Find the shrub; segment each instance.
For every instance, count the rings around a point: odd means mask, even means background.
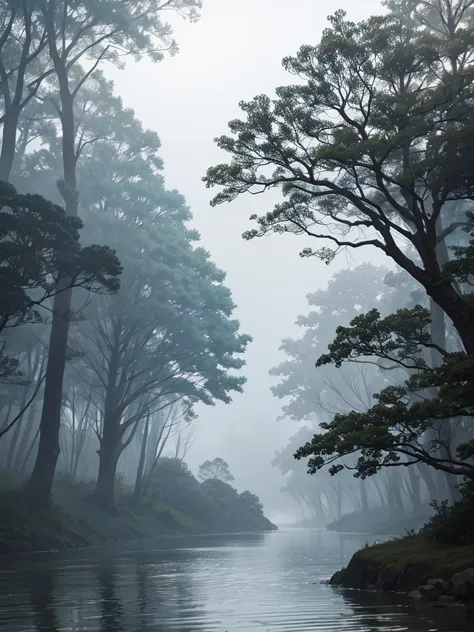
[[[446,501],[441,502],[435,501],[432,505],[436,512],[435,514],[422,530],[422,532],[441,545],[450,546],[461,545],[474,542],[474,481],[469,481],[461,485],[459,489],[460,493],[460,500],[451,505]]]

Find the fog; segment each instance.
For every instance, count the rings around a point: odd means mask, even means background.
[[[250,227],[249,215],[269,210],[278,193],[260,198],[242,197],[231,205],[210,209],[209,204],[212,194],[204,186],[201,180],[208,166],[225,158],[212,141],[227,131],[227,122],[239,115],[238,103],[261,93],[272,94],[275,88],[288,82],[288,76],[281,64],[283,57],[295,53],[302,43],[316,43],[326,25],[329,6],[321,0],[299,0],[291,5],[270,0],[210,0],[205,3],[201,20],[194,25],[175,19],[175,30],[181,52],[157,66],[145,61],[114,74],[117,90],[145,124],[160,134],[167,185],[184,193],[194,215],[194,223],[217,264],[227,272],[227,283],[232,290],[243,332],[250,332],[254,339],[246,354],[248,382],[242,395],[236,395],[232,404],[201,408],[194,441],[187,460],[194,471],[203,460],[220,455],[228,462],[239,487],[255,489],[272,516],[285,521],[285,513],[294,509],[280,490],[284,480],[270,464],[276,449],[281,449],[298,426],[289,420],[276,422],[281,406],[269,391],[273,382],[267,371],[282,359],[278,349],[282,339],[298,332],[294,324],[297,315],[305,311],[307,293],[323,287],[336,271],[364,260],[386,261],[378,252],[348,253],[328,267],[321,263],[300,259],[298,254],[306,244],[291,236],[246,242],[240,235]],[[366,0],[356,2],[340,1],[337,8],[344,8],[351,19],[360,19],[381,9],[378,1]]]
[[[464,34],[473,30],[474,9],[468,0],[339,1],[333,7],[319,0],[296,0],[291,5],[273,0],[110,0],[110,4],[51,0],[18,7],[10,2],[0,12],[0,283],[0,501],[7,503],[15,524],[23,521],[24,501],[54,520],[56,505],[83,525],[86,535],[72,528],[76,546],[112,539],[149,538],[159,534],[276,530],[275,523],[377,533],[416,531],[437,511],[465,500],[465,482],[474,479],[470,361],[474,353],[472,303],[474,226],[472,172],[472,43]]]

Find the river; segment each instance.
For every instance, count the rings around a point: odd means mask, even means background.
[[[71,552],[16,556],[0,559],[0,632],[232,632],[242,630],[260,632],[435,632],[466,632],[473,629],[463,617],[452,612],[433,619],[433,613],[414,606],[408,598],[354,591],[345,591],[320,583],[348,562],[352,554],[366,542],[366,536],[300,529],[283,529],[274,533],[225,536],[178,537]]]

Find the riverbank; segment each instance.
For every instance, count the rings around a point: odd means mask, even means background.
[[[355,553],[347,567],[336,573],[330,580],[331,584],[353,589],[407,592],[442,605],[474,603],[474,545],[451,547],[443,547],[434,543],[425,535],[421,534],[366,547]]]
[[[212,525],[199,521],[168,505],[158,502],[141,503],[137,506],[133,504],[125,489],[118,494],[117,511],[114,516],[97,505],[91,496],[94,487],[85,483],[74,485],[60,480],[55,482],[53,493],[53,508],[49,511],[33,511],[26,504],[21,502],[18,492],[4,483],[0,490],[0,554],[4,554],[74,549],[117,541],[145,540],[164,535],[185,534],[201,534],[214,532]],[[259,531],[274,530],[278,528],[262,515],[252,517],[235,526],[236,531]]]
[[[428,505],[420,508],[417,513],[387,517],[387,512],[386,508],[373,508],[366,511],[355,512],[342,516],[339,520],[335,520],[326,526],[328,530],[344,533],[348,532],[367,533],[378,535],[404,536],[408,532],[420,530],[430,519],[433,515],[434,511],[432,507]]]

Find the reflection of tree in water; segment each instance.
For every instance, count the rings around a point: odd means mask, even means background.
[[[28,574],[28,588],[37,632],[59,632],[59,626],[53,602],[53,594],[54,582],[53,573],[49,568],[44,571],[34,571]]]
[[[195,621],[205,619],[210,614],[197,601],[191,575],[192,568],[178,568],[181,564],[176,565],[169,562],[165,564],[160,563],[154,564],[140,556],[136,556],[137,601],[139,616],[139,631],[168,632],[172,628],[174,632],[195,632],[197,628]],[[107,632],[113,632],[108,627]]]
[[[379,632],[384,629],[409,630],[415,632],[428,632],[435,629],[439,632],[450,632],[454,629],[466,631],[472,629],[466,621],[465,617],[460,616],[458,625],[453,628],[453,613],[441,611],[429,612],[422,604],[418,604],[406,596],[387,593],[378,593],[366,591],[348,591],[342,591],[344,602],[353,609],[354,617],[360,624],[363,630],[369,632]]]
[[[124,609],[117,595],[116,582],[116,568],[110,563],[105,562],[98,567],[98,575],[100,603],[102,613],[101,620],[100,632],[124,632]]]

